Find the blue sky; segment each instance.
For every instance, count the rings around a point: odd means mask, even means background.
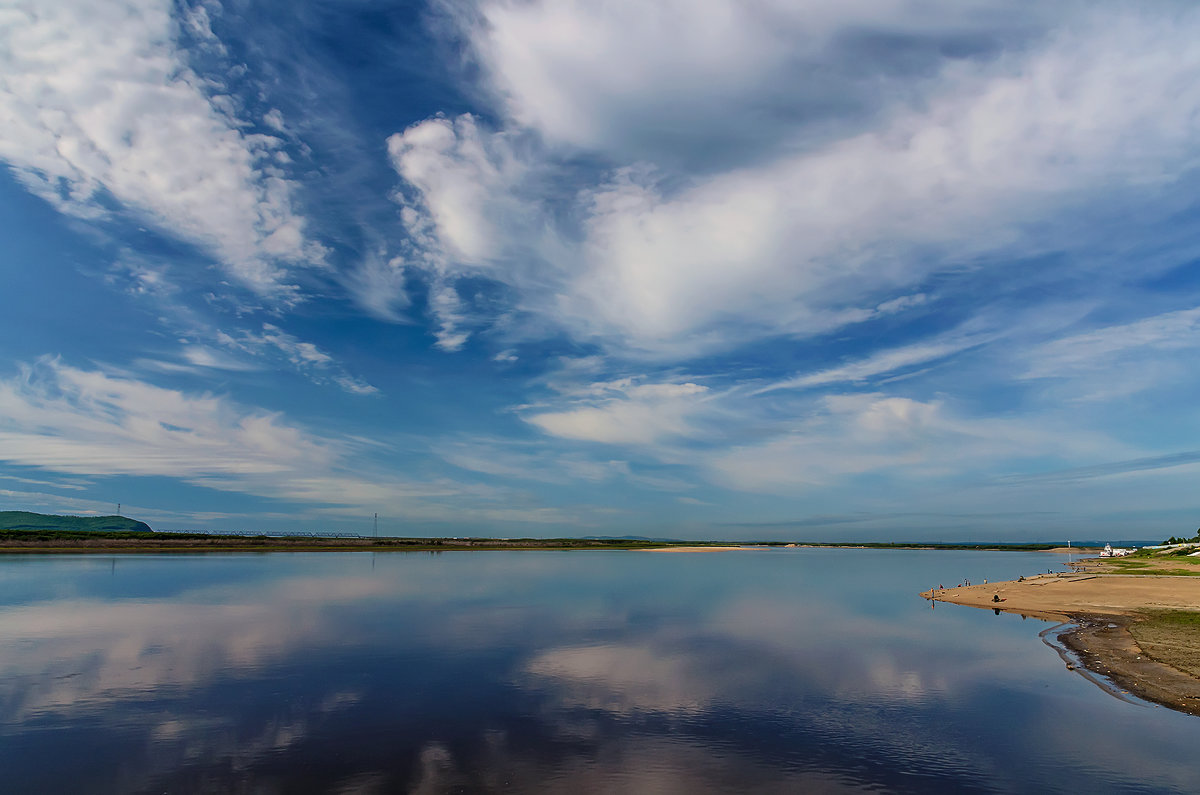
[[[431,3],[113,0],[8,0],[0,4],[0,476],[0,508],[70,513],[123,511],[160,527],[369,531],[419,535],[661,535],[696,538],[932,539],[1151,538],[1193,531],[1200,521],[1200,9],[1188,2],[834,2],[435,0]]]

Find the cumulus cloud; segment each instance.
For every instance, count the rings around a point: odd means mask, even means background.
[[[517,158],[508,134],[490,135],[483,133],[473,115],[465,114],[452,120],[440,117],[418,123],[388,138],[388,151],[394,168],[417,192],[426,215],[420,217],[410,205],[402,217],[411,233],[419,238],[427,234],[435,234],[446,255],[460,262],[482,265],[495,255],[504,238],[499,223],[512,204],[504,197],[523,176],[526,166]]]
[[[0,11],[0,155],[24,184],[63,211],[86,217],[104,217],[116,205],[210,251],[239,282],[264,297],[286,301],[297,298],[297,287],[288,280],[290,267],[323,265],[325,250],[307,236],[305,219],[295,209],[295,185],[273,162],[282,142],[276,137],[251,132],[222,88],[189,68],[187,55],[178,45],[182,23],[193,38],[212,40],[206,14],[197,8],[182,21],[172,16],[175,6],[166,0],[74,0],[49,4],[19,0]]]
[[[623,177],[594,192],[585,248],[587,265],[574,286],[571,305],[606,331],[651,346],[732,318],[766,333],[823,324],[820,311],[861,301],[863,289],[886,291],[914,284],[943,266],[1003,251],[1026,255],[1048,244],[1024,229],[1046,213],[1067,213],[1087,202],[1089,188],[1157,189],[1177,164],[1196,159],[1194,108],[1199,107],[1200,50],[1190,32],[1186,36],[1162,23],[1133,18],[1119,36],[1106,27],[1065,36],[1035,55],[1005,63],[1003,69],[965,76],[921,108],[897,113],[884,128],[761,166],[719,174],[673,194],[646,177]],[[1157,97],[1178,96],[1179,104],[1164,110]],[[1163,47],[1174,54],[1169,66],[1162,57]],[[1113,73],[1136,77],[1114,82]]]
[[[393,163],[412,195],[404,219],[420,252],[409,259],[440,274],[481,274],[515,288],[519,308],[549,319],[579,339],[600,342],[609,350],[661,357],[690,356],[781,334],[813,334],[918,305],[912,290],[940,271],[992,267],[1053,251],[1086,254],[1097,215],[1128,201],[1173,203],[1170,193],[1195,176],[1200,100],[1200,15],[1175,5],[1075,7],[1031,13],[1021,25],[1005,23],[1000,4],[912,3],[877,5],[820,3],[816,8],[771,3],[748,6],[713,0],[702,8],[616,4],[486,2],[468,24],[470,40],[495,90],[505,123],[490,133],[470,117],[429,119],[390,140]],[[663,152],[672,146],[623,146],[614,130],[671,128],[700,148],[719,146],[710,121],[725,115],[755,125],[728,97],[747,93],[759,103],[764,74],[780,103],[819,116],[821,104],[810,92],[840,84],[812,63],[848,68],[856,62],[854,103],[879,106],[871,113],[836,112],[856,122],[813,136],[802,123],[768,125],[773,144],[738,162],[708,157],[709,169],[682,167]],[[612,169],[563,169],[565,162],[600,148]],[[892,78],[916,89],[887,92]],[[889,100],[877,103],[881,82]]]
[[[486,0],[471,14],[462,15],[472,45],[507,115],[520,125],[535,129],[551,141],[612,153],[620,159],[672,159],[683,153],[701,154],[705,159],[750,158],[785,134],[797,137],[806,130],[858,120],[879,106],[912,93],[912,83],[935,74],[947,52],[983,56],[1002,46],[1017,47],[1043,27],[1047,14],[1043,4],[1027,3],[1015,14],[1010,2],[957,3],[904,0],[884,4],[822,0],[800,4],[777,0],[749,4],[728,0],[666,0],[649,8],[638,2],[521,2]]]
[[[547,261],[535,251],[541,246],[540,220],[549,210],[541,205],[539,174],[549,168],[535,155],[536,144],[515,133],[485,129],[471,113],[452,119],[437,117],[416,124],[388,138],[388,151],[393,167],[409,189],[398,198],[402,206],[401,217],[410,241],[388,267],[396,274],[412,268],[429,276],[429,310],[438,323],[437,346],[450,352],[460,349],[472,334],[477,308],[459,292],[455,281],[465,276],[480,276],[530,288],[535,280],[529,272]],[[404,288],[400,279],[394,278],[388,296],[398,296]],[[376,297],[368,305],[384,300]]]

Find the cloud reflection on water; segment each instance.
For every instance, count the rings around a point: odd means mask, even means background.
[[[15,723],[46,711],[95,711],[114,699],[149,697],[166,689],[196,689],[218,676],[249,676],[305,647],[329,643],[340,631],[327,615],[329,607],[357,603],[368,598],[394,594],[395,585],[363,577],[297,577],[247,589],[217,588],[194,590],[181,598],[109,601],[62,599],[0,610],[0,635],[7,648],[0,661],[0,723]]]
[[[1076,767],[1086,782],[1102,774],[1124,780],[1135,771],[1164,782],[1186,781],[1182,751],[1198,730],[1112,699],[1073,679],[1036,637],[1037,626],[962,608],[932,614],[917,600],[897,612],[887,600],[910,594],[907,579],[883,576],[866,598],[834,598],[840,558],[696,556],[466,553],[443,556],[380,556],[374,570],[365,556],[267,556],[227,583],[204,580],[234,563],[202,558],[195,582],[183,571],[167,588],[108,599],[78,588],[0,609],[0,734],[40,747],[29,726],[85,726],[120,737],[129,758],[113,790],[262,787],[294,790],[293,771],[322,764],[321,789],[352,792],[464,788],[553,791],[589,789],[659,792],[735,789],[838,791],[868,786],[914,790],[905,781],[954,782],[960,791],[1029,781],[1021,760]],[[45,570],[66,583],[79,576],[78,561],[63,558]],[[145,561],[137,571],[158,574],[164,562]]]

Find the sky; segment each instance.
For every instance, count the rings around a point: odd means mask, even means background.
[[[0,0],[0,509],[136,516],[158,529],[374,532],[391,535],[642,536],[698,539],[987,540],[1150,538],[1193,533],[1200,518],[1200,8],[1193,2],[962,0],[428,0]]]

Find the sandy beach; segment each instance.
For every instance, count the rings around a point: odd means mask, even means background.
[[[1149,610],[1200,610],[1200,577],[1110,574],[1085,572],[1065,574],[1042,574],[1023,580],[926,591],[921,596],[942,601],[977,607],[994,608],[1036,617],[1067,620],[1076,614],[1130,616]],[[995,602],[997,596],[1003,601]]]
[[[1059,574],[1043,574],[1017,581],[928,590],[920,595],[932,600],[1065,622],[1057,638],[1087,669],[1108,679],[1117,689],[1189,714],[1200,715],[1200,627],[1200,576],[1109,573],[1105,562],[1085,561],[1082,572]]]

